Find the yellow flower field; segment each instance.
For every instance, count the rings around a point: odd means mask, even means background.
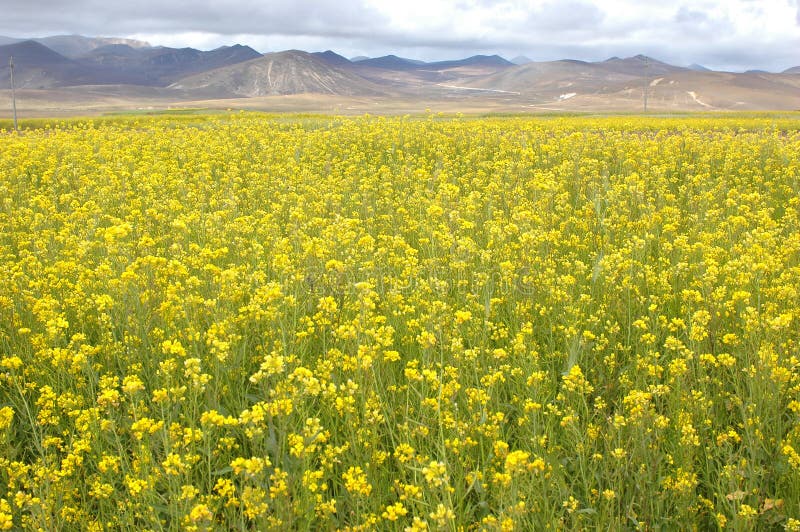
[[[216,116],[142,117],[56,122],[16,135],[0,132],[0,530],[457,530],[636,529],[647,530],[800,528],[800,116],[501,118],[428,117],[382,118],[279,117],[242,113]]]

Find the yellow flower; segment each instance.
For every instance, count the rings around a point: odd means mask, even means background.
[[[413,458],[415,454],[415,449],[406,443],[401,443],[395,448],[394,455],[397,460],[402,464],[409,463]]]
[[[121,390],[128,394],[134,394],[137,392],[144,390],[144,384],[138,376],[134,375],[128,375],[123,378]]]
[[[521,450],[517,450],[509,453],[505,458],[504,468],[507,473],[512,475],[527,471],[530,465],[529,461],[530,453]]]
[[[403,505],[402,503],[398,502],[391,505],[387,506],[382,515],[383,518],[389,521],[397,521],[401,517],[407,515],[408,511]]]
[[[576,364],[571,367],[567,373],[562,379],[563,380],[564,388],[570,391],[584,394],[588,394],[592,392],[594,388],[585,377],[580,367]]]
[[[429,515],[430,518],[435,521],[440,528],[445,527],[447,523],[455,519],[455,514],[452,509],[448,508],[443,503],[439,503],[434,511],[432,511]]]
[[[14,527],[14,523],[13,518],[11,507],[7,500],[4,498],[0,498],[0,530],[10,530]]]
[[[442,462],[430,461],[423,469],[422,471],[426,481],[431,487],[438,487],[448,482],[448,478],[446,465]]]
[[[243,490],[241,499],[244,506],[244,514],[249,519],[256,519],[266,513],[269,508],[267,501],[267,493],[263,488],[250,486],[246,486]]]
[[[471,312],[467,310],[459,310],[455,312],[455,322],[459,325],[467,322],[471,320],[472,316]]]
[[[351,494],[356,495],[369,496],[372,491],[372,487],[368,481],[366,475],[360,466],[352,466],[344,473],[342,477],[345,483],[345,487]]]
[[[14,411],[12,407],[7,406],[0,408],[0,431],[6,430],[10,427],[14,417]]]
[[[739,508],[738,515],[745,519],[749,519],[754,517],[758,515],[758,513],[756,509],[752,507],[747,504],[742,504]]]

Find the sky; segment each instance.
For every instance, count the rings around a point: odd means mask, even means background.
[[[592,61],[643,54],[678,65],[696,63],[719,70],[740,71],[750,69],[777,71],[800,65],[800,0],[525,0],[317,0],[135,0],[1,0],[0,35],[22,37],[73,34],[137,38],[158,45],[208,49],[240,42],[263,52],[297,49],[309,51],[333,50],[348,57],[393,54],[424,60],[454,59],[477,54],[500,54],[509,59],[521,55],[539,61],[568,58]]]

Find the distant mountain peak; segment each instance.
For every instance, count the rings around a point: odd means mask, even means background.
[[[315,52],[311,54],[329,64],[337,66],[350,65],[352,64],[352,61],[338,54],[331,50],[327,50],[323,52]]]
[[[47,63],[69,62],[69,59],[35,40],[26,40],[16,43],[0,46],[0,57],[7,57],[14,56],[15,62],[20,63],[24,62],[40,64]],[[4,64],[7,64],[7,58]]]
[[[414,69],[420,66],[423,62],[405,58],[399,57],[393,54],[356,61],[353,62],[360,66],[367,66],[375,68],[379,68],[389,70],[405,70]]]
[[[109,37],[88,37],[80,35],[57,35],[40,38],[36,38],[35,40],[63,55],[70,58],[75,58],[89,52],[94,49],[104,46],[114,44],[125,44],[134,48],[149,48],[150,44],[146,42],[132,39]]]
[[[664,64],[668,64],[659,60],[643,54],[639,54],[622,59],[618,57],[612,57],[605,61],[606,62],[636,63]]]
[[[464,67],[476,67],[503,68],[515,66],[513,63],[500,56],[496,55],[475,55],[464,59],[447,61],[443,61],[428,63],[426,68],[441,69],[446,69]]]
[[[514,64],[496,53],[491,55],[475,55],[467,58],[465,61],[470,62],[492,62],[497,64],[508,65]]]
[[[642,54],[624,58],[613,57],[601,62],[594,64],[624,75],[637,76],[663,75],[675,72],[686,71],[687,69],[683,67],[675,66]]]

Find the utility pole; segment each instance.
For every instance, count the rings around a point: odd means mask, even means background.
[[[649,79],[648,73],[649,67],[649,57],[646,56],[644,59],[644,70],[645,74],[644,76],[643,99],[643,103],[644,113],[647,113],[648,107],[648,101]]]
[[[11,56],[9,62],[10,73],[11,89],[12,100],[13,116],[14,130],[18,133],[17,113],[16,104],[15,92],[14,75],[14,67],[13,56]]]

